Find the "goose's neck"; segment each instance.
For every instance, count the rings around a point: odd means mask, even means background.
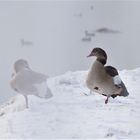
[[[100,62],[97,60],[95,60],[95,61],[91,66],[88,73],[87,78],[87,82],[89,83],[93,83],[93,81],[94,81],[98,82],[96,81],[102,81],[103,77],[105,77],[105,72],[104,65]]]
[[[104,66],[106,64],[107,60],[107,59],[103,57],[99,57],[95,60],[98,61]]]
[[[88,76],[89,78],[87,79],[94,79],[96,77],[104,77],[105,73],[105,70],[104,65],[106,64],[106,60],[108,60],[103,57],[97,57],[97,58],[91,66],[89,70]]]
[[[104,65],[106,64],[106,60],[108,60],[103,57],[97,57],[97,58],[91,66],[90,71],[89,69],[89,73],[91,73],[91,75],[96,75],[94,74],[101,75],[105,73],[105,70]]]

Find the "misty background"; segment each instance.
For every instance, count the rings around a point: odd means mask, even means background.
[[[94,47],[100,47],[106,50],[108,57],[108,64],[115,66],[118,70],[136,68],[140,66],[139,56],[140,50],[140,2],[138,1],[80,1],[52,1],[46,1],[38,2],[40,1],[30,2],[25,1],[19,2],[13,1],[0,1],[0,91],[0,104],[16,93],[10,88],[9,83],[13,69],[13,63],[18,59],[22,58],[27,60],[33,70],[44,73],[50,76],[55,76],[70,71],[83,70],[87,70],[92,62],[92,58],[88,59],[86,57]],[[105,28],[117,32],[106,32]],[[99,29],[103,29],[101,32],[95,32]]]

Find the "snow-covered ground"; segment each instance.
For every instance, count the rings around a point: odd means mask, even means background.
[[[87,73],[86,71],[68,72],[63,75],[51,78],[48,80],[48,84],[54,96],[47,100],[43,99],[33,96],[29,96],[29,109],[25,109],[25,102],[23,96],[17,95],[13,98],[7,103],[0,107],[0,138],[20,138],[24,139],[28,138],[31,139],[48,138],[48,139],[52,138],[56,139],[61,138],[99,138],[104,139],[108,138],[115,139],[133,139],[135,138],[140,139],[140,68],[128,71],[126,70],[120,71],[120,75],[127,87],[130,94],[128,97],[118,97],[114,99],[110,99],[108,105],[104,104],[105,97],[95,93],[86,97],[83,93],[89,93],[89,92],[85,85],[84,80]]]

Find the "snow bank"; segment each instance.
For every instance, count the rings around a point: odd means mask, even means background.
[[[87,72],[83,71],[71,72],[67,72],[66,74],[52,78],[48,79],[48,85],[54,95],[52,98],[46,100],[33,96],[29,96],[29,109],[25,109],[25,105],[24,98],[20,95],[18,95],[13,98],[7,103],[0,107],[0,138],[6,139],[11,138],[18,139],[16,138],[27,139],[37,139],[46,138],[50,139],[52,138],[56,139],[77,138],[91,138],[98,139],[96,138],[105,139],[132,139],[136,138],[140,139],[140,99],[139,95],[140,91],[140,69],[137,69],[129,71],[125,70],[120,72],[120,76],[126,85],[130,94],[129,97],[118,97],[114,99],[110,99],[107,105],[104,104],[105,97],[95,93],[86,97],[83,93],[89,94],[89,91],[86,87],[84,82]]]

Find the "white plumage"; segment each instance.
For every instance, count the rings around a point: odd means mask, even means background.
[[[35,95],[39,97],[48,98],[52,97],[52,94],[50,90],[47,85],[47,78],[49,78],[45,75],[31,70],[29,66],[27,61],[22,59],[15,61],[14,68],[15,72],[12,77],[12,80],[10,82],[11,87],[17,92],[21,94],[25,97],[26,103],[26,108],[28,108],[28,100],[27,95]]]
[[[123,82],[122,81],[119,75],[115,75],[117,76],[113,77],[113,80],[115,85],[119,85]]]

